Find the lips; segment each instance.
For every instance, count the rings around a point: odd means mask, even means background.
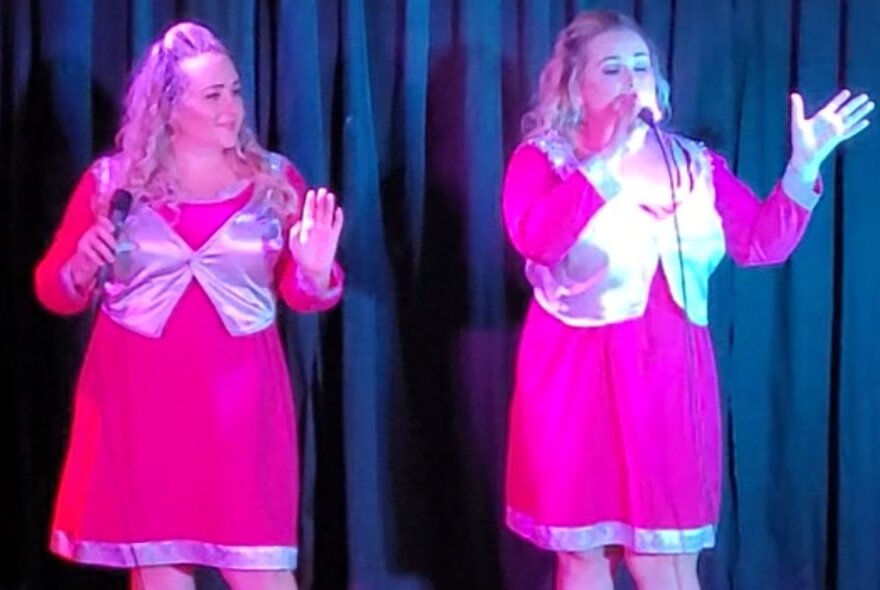
[[[221,137],[228,138],[232,138],[236,137],[239,129],[237,125],[231,123],[229,124],[218,124],[216,127],[217,132]]]

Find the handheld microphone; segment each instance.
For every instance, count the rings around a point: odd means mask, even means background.
[[[110,200],[108,217],[113,225],[113,234],[114,238],[118,239],[122,226],[130,211],[133,199],[132,193],[124,189],[117,189]],[[110,276],[111,270],[111,264],[106,263],[100,267],[97,277],[96,300],[100,298],[104,285]]]

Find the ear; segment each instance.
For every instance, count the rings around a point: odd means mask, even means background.
[[[160,110],[164,110],[165,126],[169,133],[169,134],[173,134],[174,130],[179,127],[179,105],[176,101],[174,102],[166,100],[163,100],[163,108]]]

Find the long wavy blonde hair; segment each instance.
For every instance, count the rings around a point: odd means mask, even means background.
[[[616,12],[603,10],[590,10],[579,13],[558,35],[551,58],[544,67],[540,75],[535,106],[523,117],[522,126],[523,136],[527,139],[553,131],[569,138],[571,133],[583,120],[580,77],[587,62],[587,48],[591,40],[605,32],[622,29],[629,30],[639,35],[649,48],[653,73],[656,81],[658,106],[666,117],[670,111],[669,95],[670,91],[669,83],[662,72],[655,44],[647,36],[641,27],[632,19]]]
[[[205,53],[214,52],[229,56],[229,52],[212,31],[197,23],[185,21],[173,25],[152,44],[130,80],[125,99],[123,120],[116,137],[117,152],[112,156],[114,184],[128,189],[139,198],[155,204],[164,203],[175,204],[179,197],[171,141],[173,131],[170,120],[187,83],[187,77],[180,67],[182,60]],[[253,131],[244,124],[240,130],[236,146],[227,151],[233,166],[240,177],[252,179],[267,196],[272,207],[286,218],[298,215],[301,198],[282,174],[272,173],[267,150],[260,146]],[[95,209],[106,210],[109,195],[98,194]]]

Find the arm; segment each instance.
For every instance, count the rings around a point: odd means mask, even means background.
[[[557,175],[546,155],[537,147],[524,144],[515,151],[508,166],[503,187],[502,206],[505,225],[514,247],[526,258],[550,267],[561,260],[572,246],[590,218],[617,190],[611,173],[601,160],[595,160],[562,180]]]
[[[76,284],[71,271],[71,261],[77,249],[78,242],[83,235],[96,221],[96,217],[92,210],[91,203],[96,188],[94,176],[91,169],[82,176],[69,201],[61,222],[46,253],[37,265],[34,272],[34,287],[37,299],[49,311],[62,315],[73,315],[84,311],[88,306],[91,294],[95,286],[94,280],[85,284]]]
[[[803,97],[797,93],[791,94],[791,156],[784,175],[765,202],[761,203],[748,188],[731,174],[723,160],[712,154],[713,178],[716,190],[716,206],[723,220],[728,249],[735,261],[742,265],[772,264],[784,261],[798,244],[805,230],[810,212],[817,202],[822,189],[818,174],[822,163],[838,145],[863,131],[869,124],[867,117],[874,109],[874,104],[865,93],[854,97],[849,90],[842,90],[811,117],[805,117]]]
[[[337,261],[332,262],[329,278],[312,276],[302,270],[293,257],[286,243],[275,270],[279,294],[284,302],[293,310],[301,312],[315,312],[327,310],[335,306],[341,298],[344,284],[344,273]],[[304,199],[307,189],[306,184],[300,173],[289,163],[285,164],[285,174],[288,181],[300,197]],[[289,234],[290,224],[284,230],[285,237]]]
[[[277,283],[280,296],[285,303],[292,309],[299,312],[316,312],[328,310],[338,304],[342,295],[344,283],[344,272],[338,263],[334,262],[331,270],[329,282],[325,285],[319,284],[311,277],[302,272],[286,248],[276,268]]]
[[[716,196],[715,206],[722,220],[728,252],[737,264],[744,266],[770,265],[784,262],[792,253],[804,234],[812,210],[818,202],[822,190],[821,181],[810,182],[804,181],[789,167],[763,203],[753,191],[731,172],[723,158],[710,152]]]

